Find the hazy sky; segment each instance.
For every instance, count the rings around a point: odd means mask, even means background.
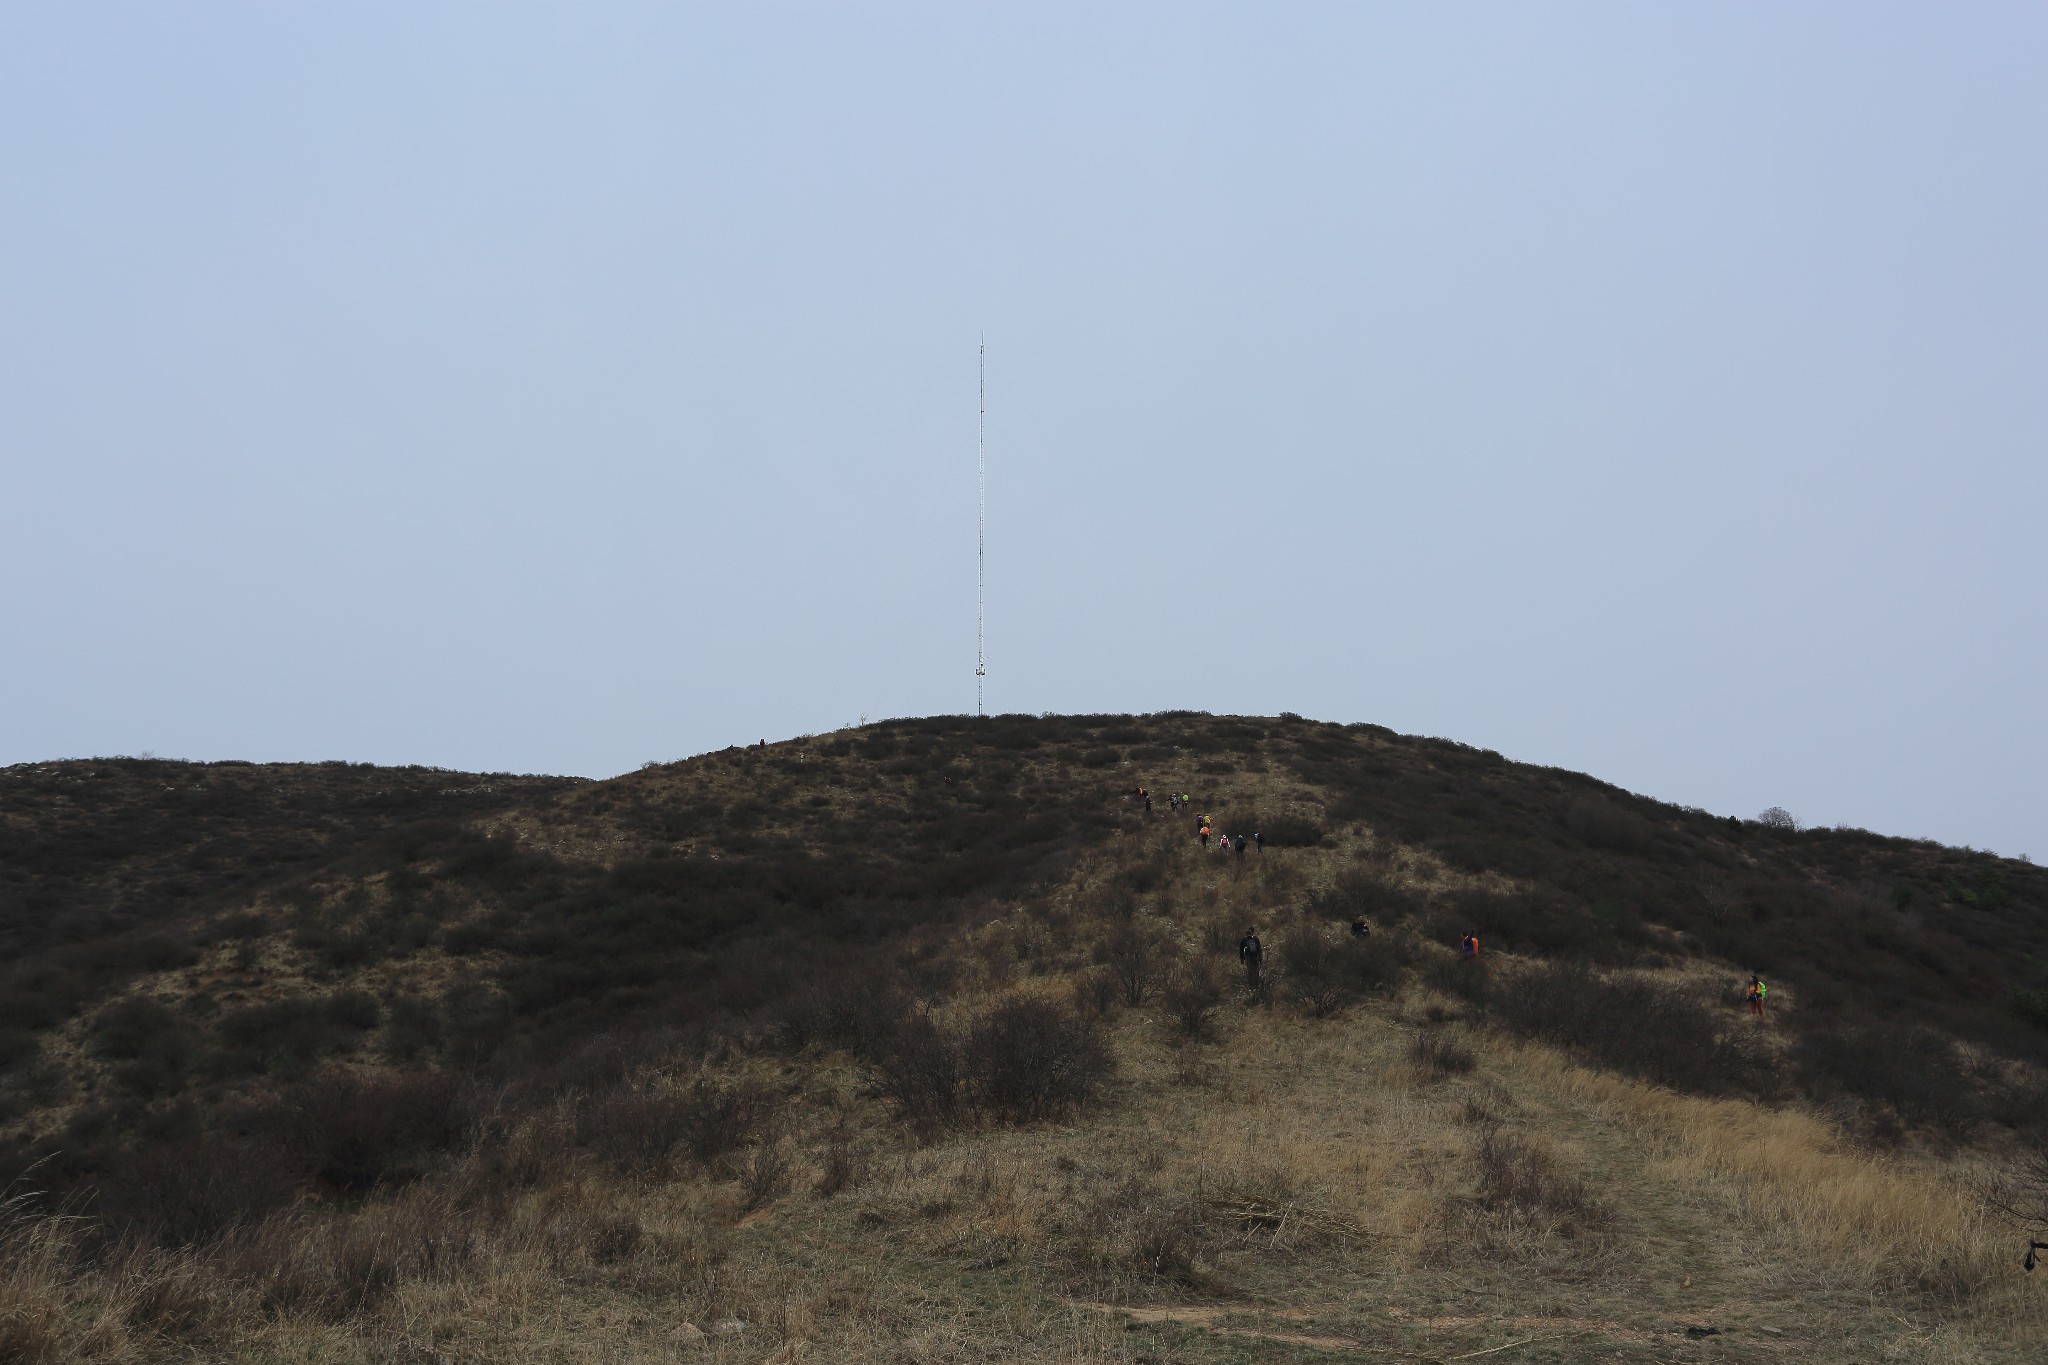
[[[0,762],[97,754],[364,760],[602,774],[731,743],[974,706],[975,338],[989,347],[989,705],[995,711],[1286,711],[1456,738],[1729,814],[1782,803],[1801,817],[2048,857],[2048,527],[2048,7],[1939,4],[1217,6],[1145,6],[0,4]]]

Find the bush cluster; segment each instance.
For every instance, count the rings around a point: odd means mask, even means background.
[[[1987,1109],[1968,1071],[1958,1063],[1952,1041],[1932,1028],[1895,1023],[1881,1023],[1860,1027],[1834,1028],[1805,1033],[1792,1050],[1810,1092],[1840,1094],[1887,1109],[1904,1125],[1933,1125],[1959,1135],[1981,1121]]]
[[[1702,1094],[1733,1090],[1770,1091],[1776,1087],[1765,1057],[1735,1024],[1738,1017],[1718,1014],[1692,995],[1668,983],[1634,973],[1611,974],[1559,964],[1538,964],[1515,971],[1498,984],[1485,1005],[1488,1020],[1511,1032],[1566,1048],[1593,1062],[1673,1088]]]
[[[881,1090],[915,1126],[927,1129],[977,1120],[1020,1123],[1059,1118],[1097,1102],[1116,1075],[1116,1062],[1098,1023],[1070,1008],[1031,997],[1016,997],[997,1004],[959,1027],[948,1027],[923,1011],[911,1011],[870,1056]]]
[[[618,1087],[583,1106],[578,1123],[579,1140],[622,1169],[652,1170],[662,1168],[674,1154],[681,1153],[702,1170],[723,1171],[730,1157],[760,1136],[776,1109],[776,1096],[756,1082],[703,1075],[684,1086],[656,1082]]]
[[[1341,1011],[1367,997],[1392,992],[1415,956],[1415,942],[1405,934],[1383,931],[1362,939],[1351,937],[1346,930],[1305,923],[1289,930],[1280,943],[1278,958],[1280,989],[1312,1016],[1325,1017]]]

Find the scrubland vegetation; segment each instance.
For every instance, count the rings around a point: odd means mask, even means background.
[[[0,1181],[0,1360],[1316,1360],[1341,1352],[1415,1360],[2035,1360],[2048,1290],[2019,1269],[2026,1231],[1993,1210],[2023,1202],[2047,1112],[2048,878],[2029,865],[1903,839],[1707,816],[1453,744],[1355,726],[1174,715],[905,721],[648,768],[603,784],[320,765],[291,769],[107,759],[0,771]],[[1165,793],[1185,790],[1222,831],[1261,831],[1265,852],[1204,851]],[[1245,990],[1236,941],[1254,923],[1267,943],[1265,982]],[[1752,969],[1772,982],[1770,1013],[1751,1020],[1738,991]],[[1467,929],[1486,945],[1476,963],[1452,951]]]

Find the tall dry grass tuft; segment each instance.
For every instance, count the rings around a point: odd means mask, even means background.
[[[405,1282],[449,1277],[466,1267],[485,1244],[484,1230],[475,1214],[459,1208],[446,1191],[416,1188],[348,1215],[281,1217],[227,1239],[217,1255],[221,1273],[242,1287],[264,1311],[300,1313],[335,1322],[374,1308]]]
[[[245,1314],[245,1302],[236,1285],[229,1283],[207,1259],[186,1250],[168,1251],[158,1248],[131,1248],[108,1265],[104,1280],[118,1309],[125,1335],[147,1341],[166,1341],[201,1347],[222,1345],[235,1335]]]
[[[1424,1080],[1440,1080],[1448,1077],[1470,1073],[1478,1063],[1473,1051],[1442,1031],[1424,1031],[1416,1034],[1409,1048],[1409,1058]]]
[[[1559,1091],[1608,1110],[1661,1148],[1661,1169],[1679,1181],[1711,1183],[1742,1212],[1755,1235],[1786,1238],[1821,1256],[1845,1282],[1881,1291],[1910,1291],[1953,1306],[2018,1286],[2010,1237],[1986,1209],[1966,1171],[1902,1156],[1884,1157],[1851,1148],[1824,1122],[1803,1110],[1769,1110],[1748,1102],[1683,1096],[1606,1073],[1583,1070],[1550,1053],[1531,1049],[1518,1064],[1544,1073]]]
[[[0,1202],[0,1360],[36,1365],[65,1358],[70,1335],[64,1306],[69,1300],[74,1251],[69,1225],[61,1219],[38,1215],[31,1206],[34,1193],[16,1189]]]

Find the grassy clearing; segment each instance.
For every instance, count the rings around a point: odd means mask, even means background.
[[[1726,1359],[1731,1348],[1812,1361],[1917,1358],[1988,1362],[2027,1359],[2043,1325],[2038,1301],[1961,1191],[1965,1162],[1856,1152],[1808,1114],[1678,1095],[1578,1067],[1551,1050],[1450,1024],[1479,1059],[1473,1071],[1445,1076],[1414,1063],[1413,1041],[1430,1002],[1413,996],[1329,1022],[1233,1003],[1195,1085],[1161,1016],[1140,1010],[1119,1017],[1114,1040],[1126,1076],[1119,1101],[1081,1123],[976,1129],[917,1144],[882,1105],[845,1094],[830,1058],[801,1060],[787,1084],[783,1179],[768,1199],[749,1191],[750,1157],[726,1170],[630,1177],[565,1147],[536,1119],[434,1181],[347,1212],[279,1219],[210,1250],[80,1257],[59,1222],[16,1220],[8,1237],[0,1315],[14,1359],[151,1360],[192,1351],[232,1360],[748,1360],[1291,1360],[1368,1347],[1396,1359],[1449,1358],[1527,1338],[1506,1359]],[[856,1172],[823,1194],[851,1146]]]

